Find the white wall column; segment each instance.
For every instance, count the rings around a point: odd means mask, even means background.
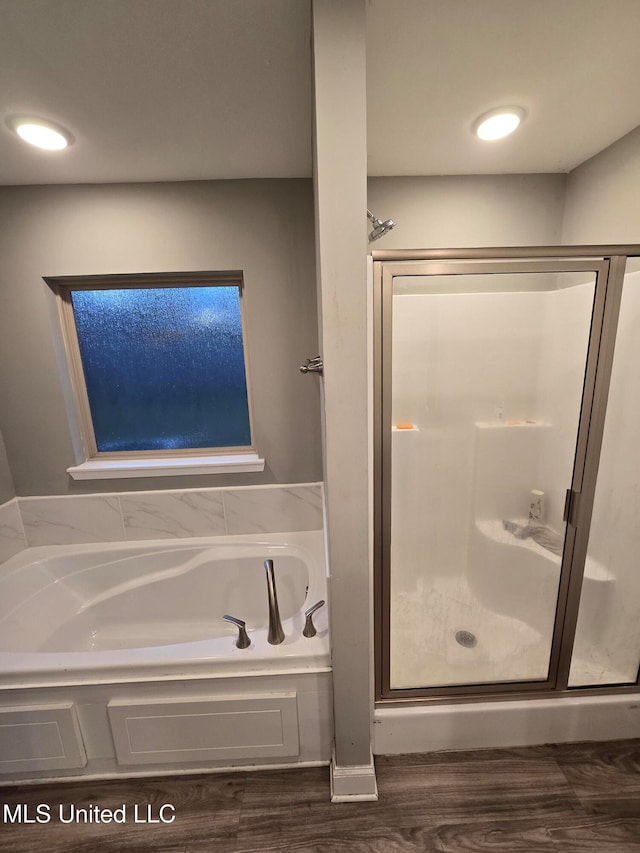
[[[314,89],[315,99],[314,170],[317,256],[322,354],[324,362],[324,424],[328,538],[331,573],[331,623],[333,652],[335,747],[332,769],[332,797],[334,801],[378,798],[370,742],[370,720],[372,711],[370,645],[370,558],[369,549],[367,380],[366,179],[367,162],[366,123],[365,0],[313,0]]]

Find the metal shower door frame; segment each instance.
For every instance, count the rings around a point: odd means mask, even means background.
[[[374,304],[374,585],[375,697],[377,704],[406,704],[424,700],[444,702],[568,695],[609,692],[636,692],[640,683],[614,687],[568,688],[568,683],[594,499],[621,297],[627,257],[640,256],[640,245],[608,245],[604,246],[526,247],[386,251],[373,252]],[[567,521],[548,673],[546,680],[467,684],[442,687],[392,689],[390,685],[390,656],[391,396],[392,289],[395,276],[538,272],[542,273],[593,271],[596,281],[573,468],[567,512]]]

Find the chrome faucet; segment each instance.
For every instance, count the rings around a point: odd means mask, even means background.
[[[273,560],[269,559],[264,562],[266,573],[268,595],[269,615],[268,643],[275,645],[280,644],[286,639],[280,618],[278,604],[275,580]]]

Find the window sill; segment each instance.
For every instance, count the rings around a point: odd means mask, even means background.
[[[258,472],[264,471],[265,461],[256,454],[245,454],[241,455],[168,458],[162,459],[157,458],[122,460],[92,460],[66,469],[74,480],[87,480],[148,477],[227,473]]]

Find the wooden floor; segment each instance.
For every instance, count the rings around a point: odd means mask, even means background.
[[[328,768],[25,787],[0,788],[0,804],[28,803],[31,817],[38,803],[50,806],[51,821],[45,824],[19,825],[0,821],[0,850],[15,853],[82,853],[90,851],[140,851],[236,853],[254,851],[286,851],[292,853],[363,853],[438,851],[442,853],[536,853],[540,851],[623,853],[640,850],[640,739],[602,743],[380,757],[376,758],[379,799],[376,803],[330,804]],[[58,821],[60,803],[67,818],[70,806],[127,807],[125,824],[65,824]],[[147,818],[149,805],[154,817],[165,802],[175,807],[175,822],[165,825],[134,824],[132,811],[137,804],[139,817]]]

